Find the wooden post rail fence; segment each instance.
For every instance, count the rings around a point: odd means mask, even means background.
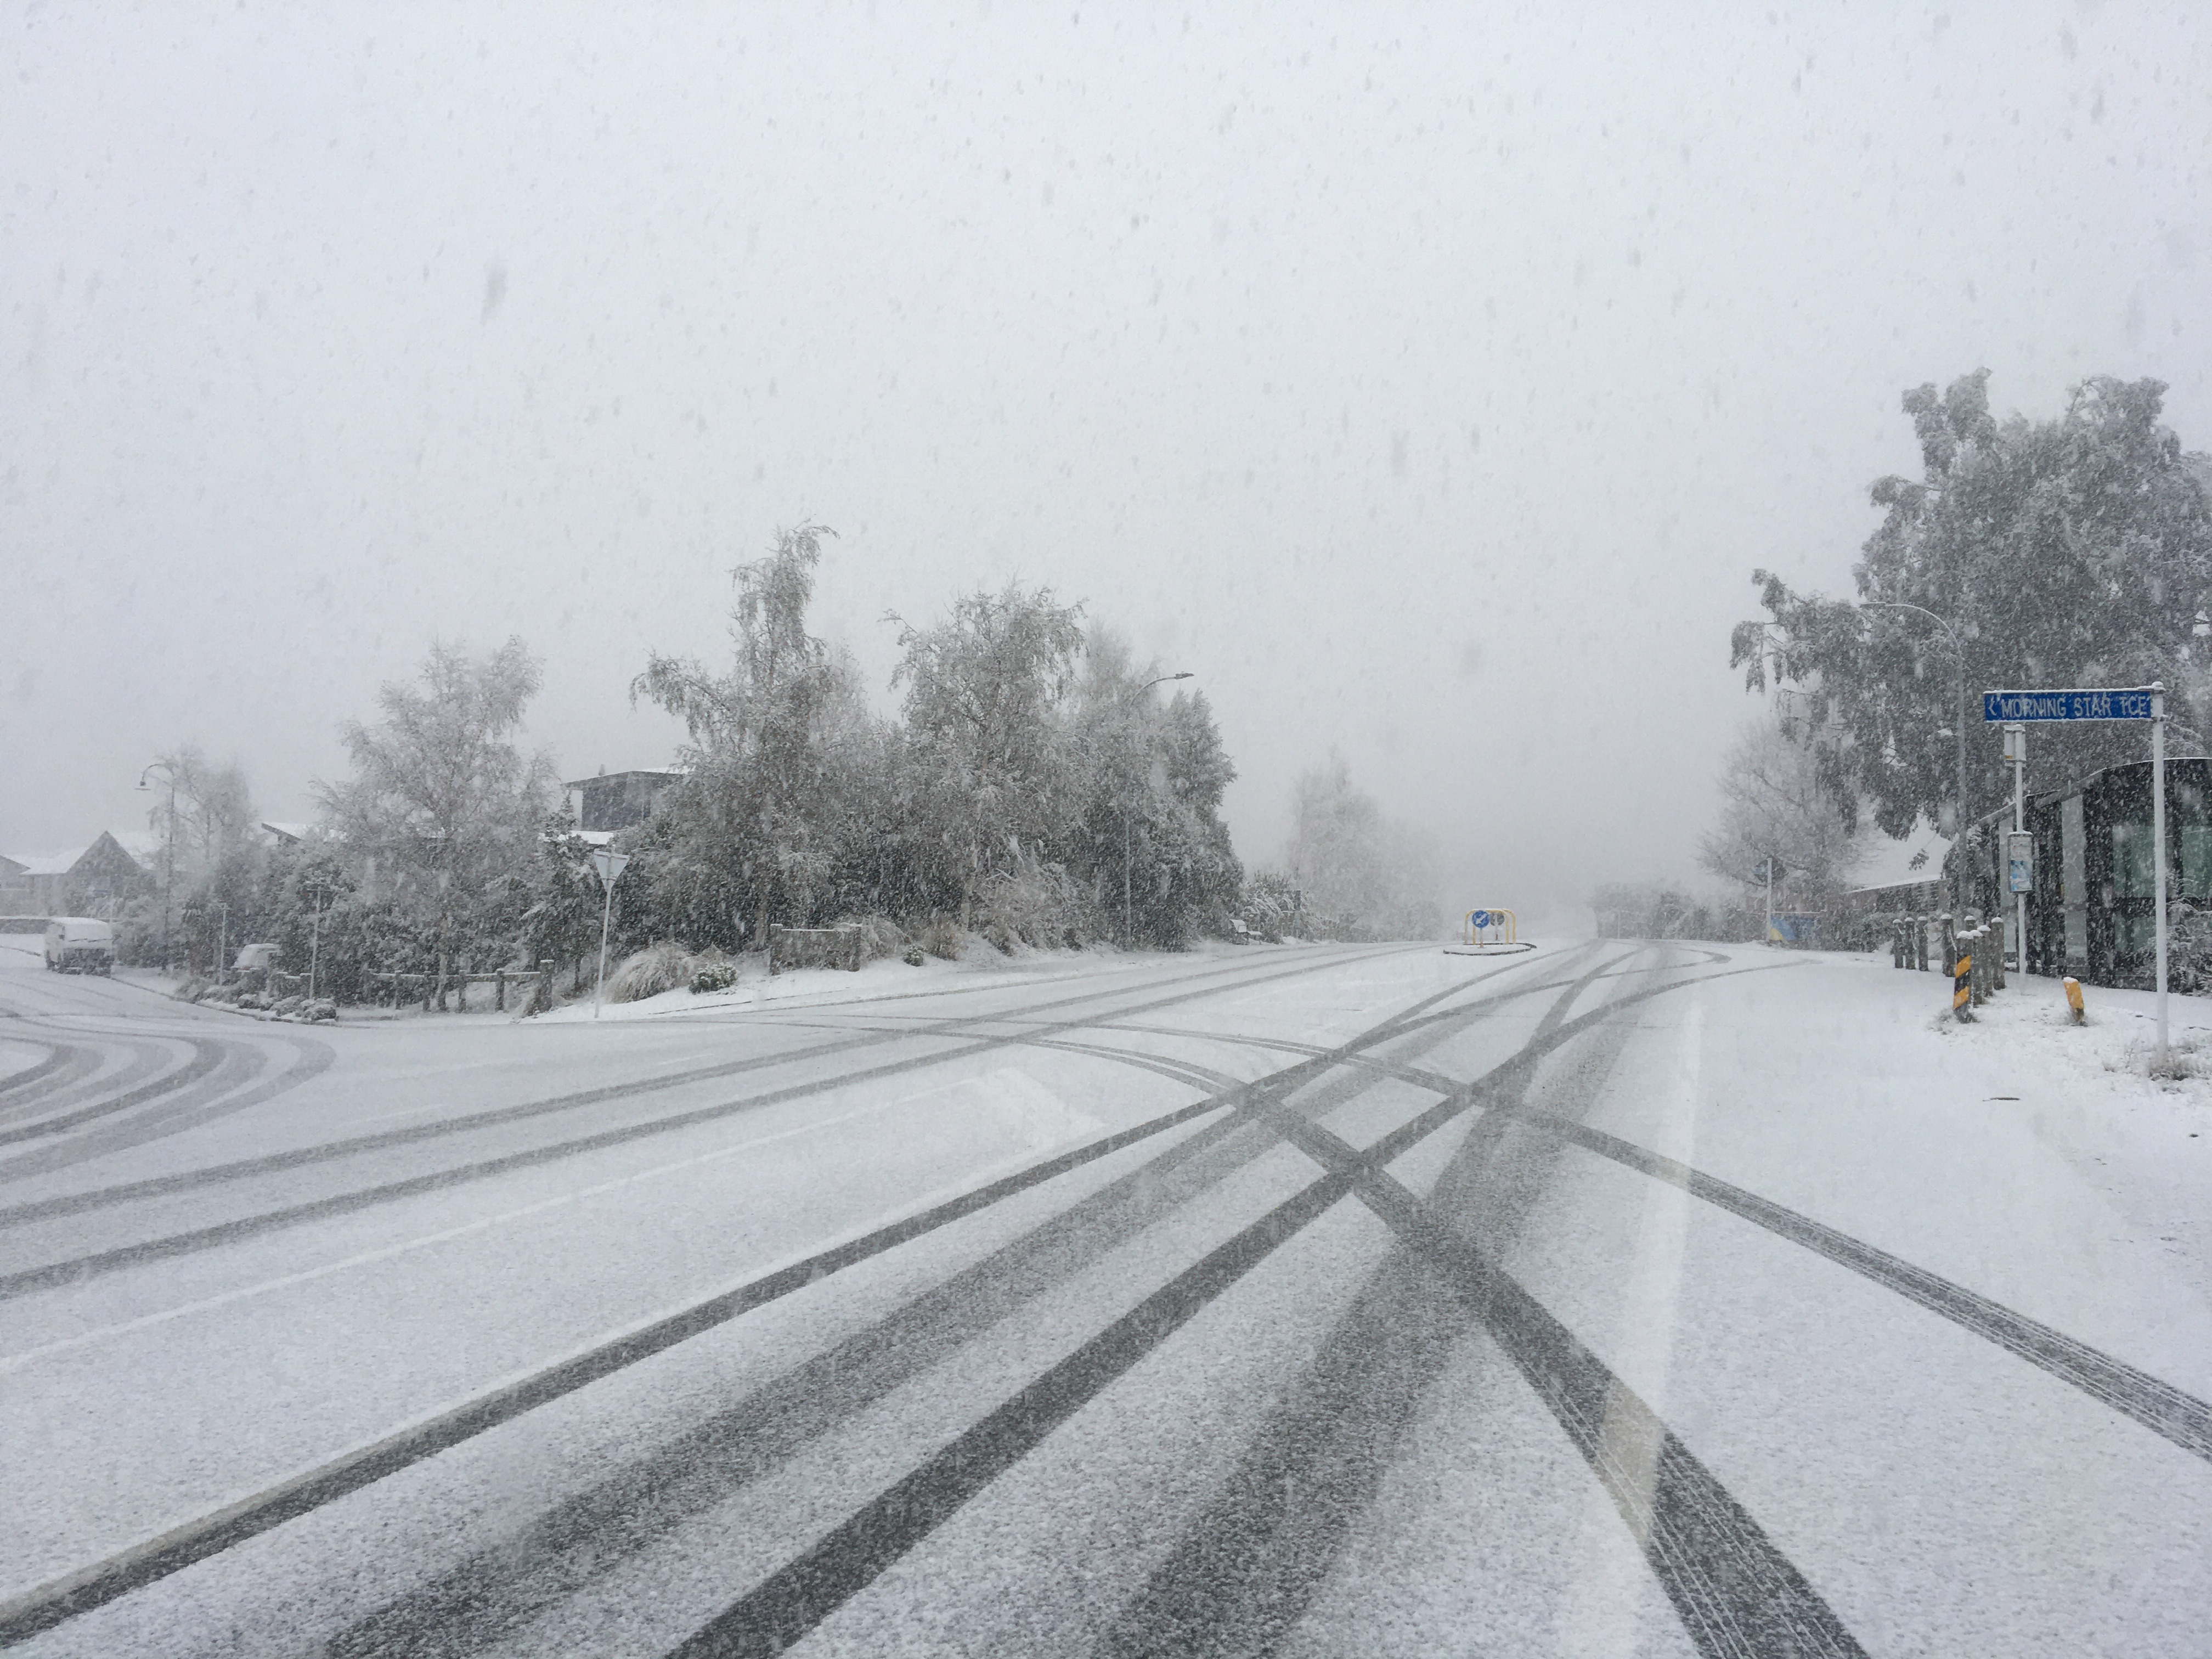
[[[495,988],[495,1008],[501,1012],[507,1010],[510,984],[520,989],[534,985],[540,978],[550,975],[550,967],[535,969],[505,969],[485,973],[447,973],[445,983],[457,991],[462,1007],[465,1010],[465,988],[471,984],[492,983]],[[430,1012],[437,994],[438,976],[434,971],[370,971],[369,977],[389,986],[388,1005],[396,1008],[401,1000],[400,990],[404,982],[421,981],[423,987],[422,1010]]]

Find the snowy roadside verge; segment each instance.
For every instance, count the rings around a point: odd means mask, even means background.
[[[1971,1058],[1990,1085],[1987,1102],[2000,1109],[2018,1099],[2024,1126],[2147,1237],[2171,1248],[2185,1248],[2197,1261],[2212,1261],[2212,1234],[2203,1219],[2207,1182],[2212,1182],[2212,999],[2169,996],[2170,1043],[2185,1076],[2154,1079],[2149,1072],[2156,1041],[2154,994],[2086,986],[2087,1023],[2074,1025],[2058,980],[2014,974],[2007,989],[1990,997],[1969,1025],[1952,1021],[1932,994],[1929,1028],[1954,1054]],[[1921,975],[1940,989],[1940,975]]]
[[[1931,996],[1931,1027],[1969,1042],[2004,1045],[2016,1059],[2030,1054],[2048,1075],[2103,1083],[2116,1097],[2165,1103],[2201,1112],[2212,1103],[2212,1000],[2195,996],[2169,995],[2170,1047],[2182,1063],[2179,1078],[2154,1079],[2149,1073],[2155,1045],[2156,996],[2151,992],[2085,986],[2086,1021],[2074,1024],[2060,981],[2014,973],[2007,988],[1976,1010],[1971,1024],[1960,1024],[1941,1008],[1941,975],[1926,975],[1939,991]]]
[[[772,1006],[813,1006],[1049,983],[1133,970],[1171,962],[1200,962],[1311,946],[1238,945],[1206,939],[1181,952],[1119,950],[1109,946],[1071,950],[1030,949],[1009,957],[981,943],[956,961],[928,957],[918,967],[895,957],[874,960],[856,971],[826,969],[791,969],[769,976],[755,957],[746,958],[738,982],[721,991],[696,994],[683,987],[634,1002],[603,1004],[600,1020],[660,1019],[742,1011]],[[593,1020],[592,1001],[587,994],[558,1008],[531,1018],[532,1025]]]

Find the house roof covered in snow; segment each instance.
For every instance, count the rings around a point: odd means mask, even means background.
[[[67,874],[88,849],[82,846],[62,851],[45,853],[14,852],[1,855],[16,867],[19,873],[30,876],[57,876]]]
[[[1902,838],[1892,838],[1875,831],[1869,844],[1869,857],[1852,875],[1852,890],[1868,890],[1939,878],[1950,848],[1950,839],[1932,830],[1923,820],[1916,823],[1911,833]],[[1916,869],[1911,863],[1915,856],[1924,850],[1926,860]]]

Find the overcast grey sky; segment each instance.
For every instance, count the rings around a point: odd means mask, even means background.
[[[265,816],[306,817],[308,780],[343,770],[335,731],[441,633],[485,645],[520,632],[547,664],[529,735],[570,775],[666,763],[679,734],[626,697],[649,648],[720,653],[729,567],[802,518],[833,525],[817,617],[884,687],[895,657],[886,609],[923,619],[973,586],[1044,581],[1205,685],[1241,774],[1226,810],[1248,864],[1276,850],[1293,775],[1336,747],[1390,810],[1437,832],[1467,899],[1541,909],[1605,878],[1688,872],[1720,752],[1753,707],[1725,660],[1754,563],[1844,590],[1876,474],[1917,466],[1899,391],[1987,365],[1996,407],[2047,416],[2086,374],[2157,374],[2185,444],[2212,447],[2212,33],[2203,6],[1686,7],[25,7],[0,26],[0,848],[53,848],[143,823],[139,768],[180,740],[246,763]]]

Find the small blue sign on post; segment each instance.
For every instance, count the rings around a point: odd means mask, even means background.
[[[1486,909],[1477,909],[1470,913],[1468,920],[1471,926],[1478,929],[1489,927],[1492,922],[1490,914]]]
[[[2125,688],[1984,692],[1984,721],[1989,723],[2058,720],[2149,720],[2154,717],[2153,688]]]

